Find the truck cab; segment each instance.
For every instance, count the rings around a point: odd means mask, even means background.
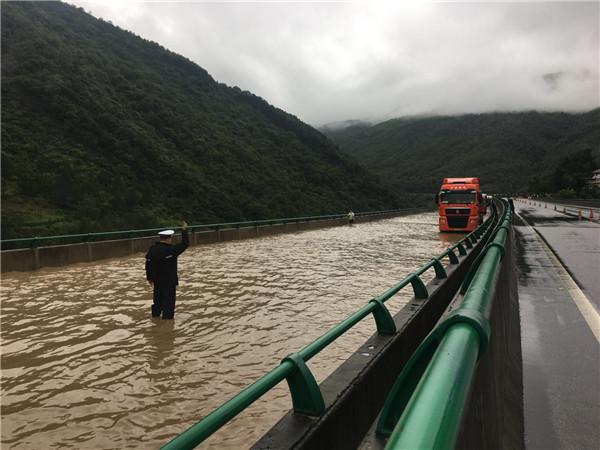
[[[475,229],[482,221],[483,217],[481,205],[484,201],[480,191],[478,178],[474,177],[467,177],[463,178],[444,178],[438,194],[436,198],[438,204],[439,220],[439,231],[452,231],[469,232]]]
[[[487,195],[480,192],[479,197],[479,212],[482,217],[487,213],[487,208],[489,205],[489,199]]]

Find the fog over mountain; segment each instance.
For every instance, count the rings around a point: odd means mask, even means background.
[[[599,3],[518,2],[514,3],[415,3],[399,5],[391,2],[325,3],[173,3],[104,2],[99,3],[75,2],[93,14],[186,56],[206,69],[215,79],[253,92],[315,126],[351,119],[376,121],[402,116],[525,110],[562,111],[586,111],[599,106]]]

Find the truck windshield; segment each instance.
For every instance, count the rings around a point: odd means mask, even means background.
[[[453,190],[451,191],[440,191],[440,199],[441,203],[450,204],[475,204],[475,190]]]

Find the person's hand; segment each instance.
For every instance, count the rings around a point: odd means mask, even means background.
[[[182,221],[182,229],[185,230],[188,228],[188,225],[186,221]]]

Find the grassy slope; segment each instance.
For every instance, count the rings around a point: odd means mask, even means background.
[[[181,56],[65,4],[50,2],[22,3],[2,2],[2,238],[35,234],[60,233],[165,225],[185,216],[191,222],[264,218],[397,207],[398,199],[373,176],[344,155],[329,139],[301,121],[250,93],[215,82],[205,70]]]

